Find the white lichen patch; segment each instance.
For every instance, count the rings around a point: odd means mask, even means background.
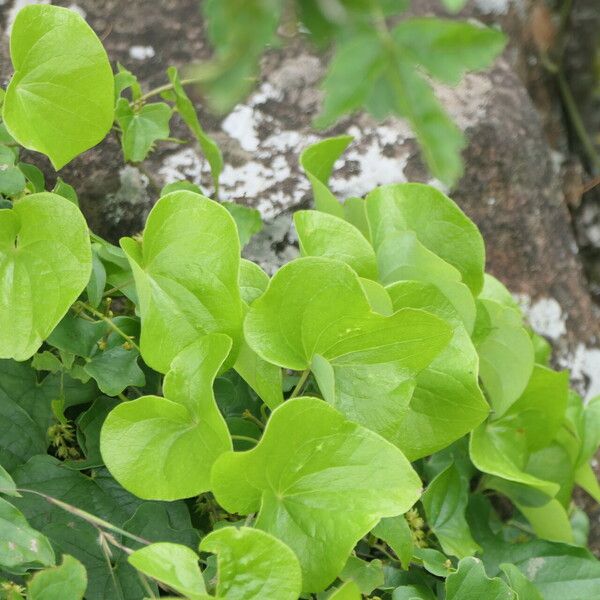
[[[158,171],[158,174],[166,184],[181,180],[187,180],[200,186],[203,170],[203,161],[194,149],[189,146],[166,157]]]
[[[600,349],[596,348],[591,348],[583,344],[579,344],[576,348],[574,352],[566,354],[559,358],[559,364],[564,367],[570,369],[572,383],[578,387],[584,394],[584,399],[589,400],[594,397],[600,395]]]
[[[257,134],[256,127],[258,120],[254,114],[254,110],[251,106],[243,105],[238,105],[224,120],[221,126],[224,132],[239,142],[241,148],[249,152],[257,152],[259,145],[259,139]]]
[[[134,45],[129,48],[129,55],[132,59],[142,61],[155,56],[155,49],[151,46]]]
[[[535,557],[528,560],[526,567],[526,575],[529,580],[533,581],[540,569],[544,566],[545,562],[545,558],[541,557]]]
[[[550,339],[551,341],[556,342],[567,333],[566,324],[567,315],[563,313],[560,304],[553,298],[542,298],[532,303],[530,296],[523,294],[515,296],[525,315],[529,323],[536,333]]]

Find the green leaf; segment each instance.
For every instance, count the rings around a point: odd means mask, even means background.
[[[489,574],[494,575],[500,574],[500,564],[512,563],[533,583],[544,599],[567,598],[571,600],[587,600],[593,598],[600,586],[600,563],[588,550],[571,545],[541,540],[534,540],[522,543],[511,543],[506,541],[499,535],[492,533],[489,524],[490,504],[479,495],[471,498],[469,509],[469,519],[475,539],[483,548],[482,558]]]
[[[242,259],[240,263],[239,283],[242,299],[246,304],[251,305],[256,299],[262,295],[267,288],[269,283],[269,277],[260,266],[246,259]]]
[[[490,410],[477,383],[478,357],[461,318],[455,307],[440,290],[432,284],[415,281],[402,281],[387,288],[393,303],[394,310],[405,308],[421,309],[442,318],[453,327],[453,336],[450,342],[416,378],[416,385],[408,406],[406,414],[397,432],[398,439],[402,440],[400,447],[411,460],[430,454],[447,446],[467,433],[482,422]]]
[[[49,5],[33,5],[24,7],[17,15],[11,33],[11,57],[15,72],[6,91],[2,116],[8,131],[22,146],[46,154],[58,170],[75,157],[100,142],[110,130],[113,122],[113,75],[106,53],[99,39],[81,16],[73,11]]]
[[[423,548],[415,546],[413,550],[413,557],[421,561],[424,569],[428,572],[437,577],[445,578],[453,572],[454,568],[450,559],[444,553],[432,548]]]
[[[9,496],[18,497],[20,496],[15,483],[6,470],[0,465],[0,494],[4,494]]]
[[[129,386],[143,387],[146,382],[145,376],[138,364],[139,352],[134,349],[127,349],[122,346],[117,346],[98,353],[84,366],[84,371],[95,380],[101,392],[109,396],[116,396],[122,392]]]
[[[170,500],[189,497],[210,490],[210,469],[218,456],[232,447],[226,424],[217,407],[212,388],[213,381],[229,352],[231,343],[227,336],[212,334],[204,337],[181,352],[175,359],[163,385],[165,397],[146,396],[118,405],[108,416],[103,426],[101,436],[101,453],[110,472],[121,485],[141,498]]]
[[[504,581],[498,578],[489,578],[486,573],[483,565],[480,560],[472,557],[468,557],[461,560],[455,573],[449,575],[446,580],[446,596],[447,600],[469,600],[477,598],[488,600],[517,600],[516,595]]]
[[[377,280],[377,264],[375,254],[370,244],[355,227],[341,218],[322,212],[306,210],[308,211],[297,211],[294,215],[294,224],[299,237],[300,249],[302,256],[319,256],[333,258],[345,262],[361,277]]]
[[[218,578],[216,588],[217,598],[252,600],[268,599],[277,600],[296,600],[301,592],[301,572],[298,560],[290,548],[281,541],[263,531],[243,527],[239,529],[232,527],[225,527],[212,532],[202,539],[199,550],[217,554],[217,564]]]
[[[394,39],[401,51],[408,55],[410,59],[423,68],[434,78],[454,86],[458,84],[465,73],[471,70],[480,70],[489,66],[504,47],[506,38],[501,31],[469,22],[426,17],[405,20],[396,26],[393,33]]]
[[[260,212],[256,209],[251,208],[232,202],[222,202],[221,204],[227,209],[235,221],[242,248],[250,241],[253,236],[260,232],[263,228],[263,224]]]
[[[198,555],[192,550],[183,545],[165,542],[160,542],[143,547],[135,552],[128,557],[128,562],[134,567],[146,575],[158,580],[191,600],[204,600],[211,597],[206,594],[204,581],[198,563]]]
[[[458,469],[455,465],[451,465],[431,481],[422,497],[422,502],[427,518],[427,524],[436,536],[445,553],[462,558],[475,554],[481,550],[472,537],[465,516],[465,511],[468,502],[469,484],[468,480],[462,478]]]
[[[202,189],[197,185],[189,181],[185,180],[181,180],[170,183],[166,185],[162,188],[160,193],[160,197],[164,196],[172,192],[179,191],[190,191],[202,195],[203,193]]]
[[[516,594],[517,600],[544,600],[539,592],[536,588],[519,570],[515,565],[508,563],[501,565],[502,572],[503,571],[509,585]]]
[[[317,210],[340,218],[344,218],[344,209],[329,189],[327,184],[335,163],[353,139],[353,136],[343,135],[338,137],[328,138],[316,143],[304,149],[300,156],[300,165],[305,172],[312,186],[315,206]]]
[[[442,4],[444,5],[447,10],[453,13],[459,12],[464,6],[468,0],[442,0]]]
[[[397,516],[382,519],[372,531],[373,534],[381,539],[390,546],[398,558],[404,570],[408,570],[413,553],[413,543],[411,531],[404,515]]]
[[[129,260],[135,278],[142,324],[140,345],[142,357],[149,366],[162,373],[166,373],[172,361],[181,350],[209,332],[225,333],[233,339],[233,350],[230,362],[234,361],[241,339],[242,307],[238,282],[240,258],[240,247],[235,223],[225,208],[206,198],[190,192],[178,191],[161,198],[153,208],[147,220],[142,243],[130,238],[121,239],[121,244]]]
[[[358,586],[361,593],[367,595],[371,594],[376,588],[383,586],[384,582],[384,578],[383,563],[378,559],[368,562],[362,560],[354,556],[350,556],[347,561],[339,577],[343,581],[354,581]]]
[[[346,582],[342,585],[334,590],[331,594],[327,596],[327,600],[361,600],[362,596],[360,591],[358,587],[354,581],[351,580]]]
[[[19,573],[31,567],[49,566],[54,564],[55,557],[50,543],[45,536],[30,527],[26,519],[20,511],[4,499],[0,498],[0,568]]]
[[[413,505],[420,493],[420,480],[400,451],[371,431],[347,420],[334,409],[322,401],[314,398],[300,398],[288,401],[273,411],[260,442],[253,450],[240,453],[226,452],[214,464],[212,476],[213,491],[218,502],[229,512],[244,514],[259,511],[256,527],[274,535],[287,544],[297,555],[303,571],[303,588],[305,592],[322,590],[340,573],[355,543],[381,519],[403,513]]]
[[[473,338],[480,360],[480,370],[479,374],[489,398],[496,417],[502,416],[525,390],[534,366],[534,351],[530,337],[522,325],[520,316],[511,308],[507,308],[492,300],[477,300],[477,319]]]
[[[79,206],[79,203],[76,191],[71,185],[62,180],[62,178],[58,177],[55,185],[52,191],[54,193],[65,198],[71,202],[76,206]]]
[[[397,587],[392,594],[392,600],[437,600],[430,589],[423,585],[409,585]]]
[[[156,142],[168,138],[170,134],[169,124],[172,114],[172,109],[164,102],[145,104],[138,108],[132,108],[127,99],[120,97],[115,110],[115,118],[122,131],[121,142],[125,160],[137,163],[143,161],[153,149]]]
[[[92,258],[92,271],[89,282],[86,287],[86,292],[89,304],[95,308],[99,306],[103,298],[103,295],[106,284],[106,270],[101,260],[98,255],[97,251],[93,251]],[[98,246],[94,245],[93,249]]]
[[[483,288],[485,254],[483,240],[475,224],[468,218],[452,200],[433,187],[422,184],[397,184],[378,187],[368,195],[366,204],[373,245],[377,251],[386,238],[405,231],[413,231],[421,244],[457,269],[461,274],[463,281],[475,295]]]
[[[41,192],[45,192],[45,178],[42,171],[34,165],[20,162],[18,166],[27,179],[30,185],[28,186],[32,193]]]
[[[46,569],[34,575],[27,585],[27,596],[28,600],[82,600],[87,587],[87,575],[84,566],[74,558],[64,554],[62,564],[58,566]]]
[[[136,76],[134,75],[120,63],[118,61],[117,66],[118,71],[114,76],[114,86],[115,90],[114,99],[115,105],[124,90],[131,89],[132,100],[136,101],[141,97],[142,93],[141,87]]]
[[[1,165],[0,168],[0,194],[8,196],[15,196],[24,190],[26,185],[26,180],[24,175],[18,167]]]
[[[32,356],[62,318],[86,285],[91,271],[91,253],[87,226],[82,215],[76,207],[61,197],[51,193],[41,193],[27,196],[15,202],[13,209],[0,209],[0,357],[24,360]]]
[[[574,542],[573,532],[567,511],[557,499],[553,498],[543,506],[523,506],[516,502],[515,503],[521,512],[529,522],[538,537],[551,541],[570,543]]]
[[[63,371],[63,365],[59,357],[48,351],[43,351],[45,352],[38,353],[33,356],[31,364],[32,368],[39,371],[48,371],[52,373],[57,373]]]
[[[215,198],[219,197],[219,179],[223,166],[223,160],[221,152],[215,141],[209,136],[206,133],[199,122],[195,108],[186,93],[181,83],[177,69],[174,67],[167,68],[167,74],[172,85],[175,96],[176,107],[183,120],[196,138],[210,166],[212,178],[215,190]]]

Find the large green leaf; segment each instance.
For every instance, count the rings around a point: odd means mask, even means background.
[[[163,388],[165,397],[146,396],[118,405],[108,416],[103,426],[101,436],[101,453],[110,472],[124,487],[141,498],[170,500],[194,496],[210,489],[210,470],[217,457],[233,447],[226,424],[217,407],[212,388],[213,381],[232,347],[230,339],[220,334],[209,334],[185,349],[177,356],[164,380]]]
[[[477,318],[473,338],[480,360],[480,376],[490,401],[495,417],[501,417],[524,391],[530,378],[534,364],[534,351],[530,336],[522,325],[521,317],[514,309],[506,307],[493,300],[477,300]]]
[[[199,550],[217,554],[218,576],[216,591],[217,597],[235,600],[261,600],[267,598],[274,600],[296,600],[301,592],[301,570],[296,556],[288,546],[271,535],[262,531],[245,527],[240,528],[226,527],[212,532],[202,539]]]
[[[76,156],[100,142],[110,130],[113,122],[113,74],[105,51],[97,36],[77,12],[49,5],[33,5],[24,7],[17,15],[11,33],[11,57],[15,73],[8,86],[3,106],[3,120],[10,133],[22,146],[47,154],[55,168],[59,169]]]
[[[371,246],[358,229],[341,218],[323,212],[313,211],[299,211],[294,214],[294,224],[299,237],[300,249],[303,256],[321,256],[333,258],[347,263],[359,276],[370,279],[377,279],[377,264],[375,254]]]
[[[450,326],[434,316],[419,310],[403,309],[388,317],[373,312],[357,275],[345,263],[325,258],[302,258],[286,265],[272,279],[268,289],[251,307],[245,322],[246,341],[265,360],[285,367],[299,370],[309,368],[313,371],[325,399],[349,418],[373,430],[402,448],[405,440],[402,428],[417,376],[449,342]]]
[[[50,543],[46,537],[37,531],[31,528],[23,514],[11,504],[0,497],[0,568],[12,571],[21,572],[30,567],[48,566],[54,564],[55,557]]]
[[[41,193],[27,196],[15,202],[13,209],[0,209],[0,357],[24,360],[32,356],[62,318],[89,281],[92,261],[87,225],[79,209],[67,200],[52,193]]]
[[[465,516],[465,511],[468,501],[469,481],[463,478],[456,465],[451,465],[431,481],[422,497],[422,501],[427,517],[427,524],[438,539],[445,553],[462,558],[475,554],[481,550],[472,537]]]
[[[421,184],[397,184],[382,186],[376,189],[367,196],[367,211],[373,244],[377,252],[387,238],[406,231],[413,231],[421,244],[454,267],[460,272],[463,281],[475,295],[483,288],[485,254],[483,240],[475,224],[468,218],[452,200],[433,187]]]
[[[209,332],[225,333],[233,339],[234,347],[230,363],[234,360],[241,338],[242,307],[238,281],[240,258],[240,246],[235,223],[225,208],[203,196],[187,191],[177,191],[161,198],[151,211],[147,220],[142,242],[129,238],[122,239],[121,244],[132,266],[138,294],[142,328],[140,344],[143,360],[158,372],[166,373],[172,361],[181,350]]]
[[[82,600],[87,587],[87,575],[84,567],[77,559],[65,554],[61,565],[43,570],[35,575],[27,585],[27,596],[28,600]]]
[[[484,567],[480,560],[472,557],[468,557],[461,560],[458,566],[458,570],[447,577],[445,586],[447,600],[472,600],[476,599],[495,600],[518,600],[515,593],[511,589],[504,581],[499,578],[489,578],[486,574]]]
[[[298,556],[302,569],[304,591],[320,591],[340,573],[355,543],[383,517],[395,516],[408,510],[420,495],[421,484],[418,477],[400,451],[373,432],[349,421],[323,401],[313,398],[301,398],[288,401],[273,411],[262,438],[256,448],[247,452],[222,454],[213,467],[213,491],[218,502],[229,512],[244,514],[259,511],[256,527],[274,535],[287,544]]]
[[[454,328],[452,340],[431,363],[417,375],[415,389],[397,433],[401,448],[411,460],[430,454],[447,446],[467,433],[482,422],[490,411],[478,384],[478,357],[463,323],[464,313],[460,314],[454,305],[434,284],[417,281],[402,281],[387,288],[395,310],[407,307],[425,310],[442,318]]]

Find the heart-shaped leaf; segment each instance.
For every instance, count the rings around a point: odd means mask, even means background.
[[[419,478],[401,452],[375,433],[347,420],[328,404],[315,398],[300,398],[288,401],[274,410],[259,444],[249,452],[226,452],[215,463],[212,476],[213,491],[218,502],[229,512],[244,514],[259,511],[256,526],[285,542],[297,555],[303,571],[303,591],[321,591],[339,574],[356,542],[376,525],[381,518],[398,515],[409,509],[419,497],[421,489]]]
[[[27,196],[15,202],[13,209],[0,209],[0,357],[24,360],[32,356],[56,326],[85,287],[89,279],[92,262],[88,230],[85,220],[77,207],[62,197],[51,193],[41,193]]]
[[[212,388],[213,382],[231,348],[231,340],[222,334],[209,334],[185,349],[177,356],[164,380],[163,388],[165,397],[146,396],[118,405],[108,416],[102,429],[100,447],[106,466],[121,485],[141,498],[170,500],[195,496],[210,489],[210,470],[217,456],[233,447],[226,424],[216,404]]]
[[[166,373],[176,355],[187,346],[209,332],[224,333],[233,339],[233,350],[230,362],[234,361],[241,338],[242,306],[238,282],[240,259],[240,246],[235,223],[227,210],[212,200],[188,191],[176,191],[161,198],[149,214],[141,244],[131,238],[122,239],[121,244],[131,264],[137,288],[142,324],[140,344],[142,357],[147,364],[159,372]]]
[[[24,7],[17,15],[11,32],[11,57],[15,72],[6,91],[3,107],[3,120],[9,132],[22,146],[46,154],[57,170],[76,156],[100,142],[111,128],[113,121],[113,75],[107,55],[98,37],[77,12],[49,5],[32,5]]]
[[[87,586],[87,576],[85,568],[79,561],[69,555],[64,555],[61,565],[49,568],[37,573],[29,582],[27,586],[27,599],[32,600],[81,600],[84,596]]]
[[[398,184],[382,186],[376,189],[367,196],[367,212],[370,225],[373,245],[377,251],[386,238],[404,231],[413,231],[420,243],[461,272],[463,282],[476,294],[483,288],[485,253],[483,240],[477,228],[452,200],[433,187],[421,184]]]

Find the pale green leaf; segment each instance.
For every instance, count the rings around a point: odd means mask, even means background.
[[[400,515],[393,517],[383,518],[372,531],[373,534],[383,540],[394,552],[398,558],[404,570],[408,570],[413,553],[413,543],[411,531],[404,515]]]
[[[222,202],[221,204],[227,209],[235,221],[242,248],[247,245],[251,238],[263,229],[263,222],[259,211],[255,209],[238,204],[234,202]]]
[[[55,567],[48,568],[35,574],[29,582],[27,586],[27,600],[81,600],[84,596],[87,586],[87,575],[84,566],[77,560],[71,556],[67,555],[63,555],[62,564]]]
[[[518,600],[544,600],[539,592],[536,588],[515,565],[508,563],[500,565],[510,587],[516,594]]]
[[[121,129],[121,140],[124,157],[126,161],[137,162],[143,161],[153,149],[156,142],[168,138],[170,133],[169,123],[172,115],[172,109],[165,103],[152,103],[133,108],[125,98],[120,98],[115,109],[115,118]]]
[[[375,254],[370,244],[354,226],[340,218],[324,212],[312,211],[297,211],[294,215],[294,224],[298,235],[301,254],[305,256],[318,256],[334,258],[348,264],[361,277],[369,279],[377,279],[377,264]]]
[[[557,499],[554,498],[541,507],[533,506],[526,506],[516,503],[517,507],[529,522],[538,537],[544,539],[551,541],[570,543],[574,542],[572,527],[567,512],[563,506]]]
[[[173,359],[184,348],[209,332],[225,333],[234,340],[231,363],[235,358],[241,339],[242,308],[238,282],[240,258],[240,247],[235,223],[225,208],[206,198],[191,192],[179,191],[164,196],[153,208],[147,220],[142,243],[130,238],[120,240],[133,270],[138,295],[142,326],[140,345],[142,357],[148,365],[159,372],[166,373]]]
[[[269,277],[260,266],[246,259],[242,259],[240,263],[239,283],[242,299],[246,304],[251,305],[258,297],[262,295],[267,288],[269,283]]]
[[[15,483],[6,470],[0,465],[0,494],[3,494],[16,497],[20,496]]]
[[[33,5],[24,7],[17,15],[11,33],[11,57],[15,72],[8,86],[3,106],[3,120],[9,132],[22,146],[47,154],[55,168],[59,169],[75,157],[100,142],[110,130],[113,122],[113,75],[105,50],[94,32],[77,12],[49,5]]]
[[[298,560],[290,548],[280,540],[265,532],[257,529],[226,527],[212,532],[201,540],[200,551],[211,552],[217,554],[217,566],[218,578],[216,588],[217,597],[229,600],[297,600],[301,590],[301,572]]]
[[[54,564],[54,552],[47,538],[43,535],[30,527],[26,519],[20,511],[4,499],[0,498],[0,567],[7,570],[19,572],[30,567],[49,566]]]
[[[24,360],[32,356],[62,318],[87,284],[91,269],[91,252],[87,224],[77,207],[60,196],[50,193],[41,193],[27,196],[15,202],[13,209],[0,209],[0,357]]]
[[[534,351],[530,336],[521,324],[520,316],[511,308],[507,308],[492,300],[477,300],[477,318],[473,338],[480,360],[480,370],[479,374],[489,398],[495,417],[501,417],[525,390],[534,366]]]
[[[206,594],[204,581],[198,563],[198,555],[191,549],[183,545],[166,542],[159,542],[141,548],[132,553],[128,558],[128,562],[139,571],[163,583],[191,600],[205,600],[211,597]]]
[[[435,188],[422,184],[397,184],[378,187],[367,196],[367,212],[370,225],[373,245],[377,251],[387,237],[406,231],[413,231],[421,244],[457,269],[461,274],[463,281],[476,295],[483,287],[485,253],[483,240],[476,226],[460,209],[453,201]]]
[[[483,565],[480,560],[472,557],[468,557],[461,560],[455,573],[449,575],[446,580],[446,596],[447,600],[473,600],[477,599],[494,600],[518,600],[516,595],[504,581],[498,578],[489,578],[486,573]]]
[[[351,580],[346,582],[342,585],[336,589],[329,595],[327,596],[327,600],[362,600],[362,596],[360,591],[358,587],[354,581]]]
[[[352,136],[343,135],[337,137],[325,139],[310,146],[303,151],[300,156],[300,164],[307,176],[312,186],[315,206],[317,210],[342,218],[344,214],[343,207],[329,189],[327,184],[335,162],[341,155],[353,139]]]
[[[101,453],[110,472],[121,485],[141,498],[170,500],[191,497],[211,489],[210,470],[217,457],[232,447],[226,424],[217,407],[212,388],[213,381],[230,351],[231,341],[224,335],[210,334],[189,346],[176,357],[163,383],[164,397],[146,396],[119,405],[108,415],[101,432]]]
[[[361,593],[365,595],[370,595],[375,589],[384,586],[384,576],[383,563],[378,559],[368,562],[361,559],[355,556],[350,556],[347,561],[339,577],[343,581],[354,581],[358,586]]]
[[[226,453],[217,460],[213,469],[213,491],[217,500],[227,511],[242,514],[259,511],[256,527],[274,535],[287,544],[297,555],[303,571],[303,588],[305,592],[322,590],[340,573],[355,543],[382,518],[401,514],[410,508],[419,497],[421,485],[418,477],[400,451],[373,432],[349,421],[323,401],[313,398],[299,398],[288,401],[273,411],[260,442],[253,450],[239,453]]]
[[[196,138],[201,148],[204,155],[209,163],[215,192],[215,198],[218,198],[219,192],[219,180],[220,174],[223,168],[223,160],[221,152],[217,144],[211,137],[206,134],[199,121],[195,108],[186,93],[181,83],[177,69],[174,67],[167,68],[167,74],[172,85],[175,96],[176,107],[183,120]]]

